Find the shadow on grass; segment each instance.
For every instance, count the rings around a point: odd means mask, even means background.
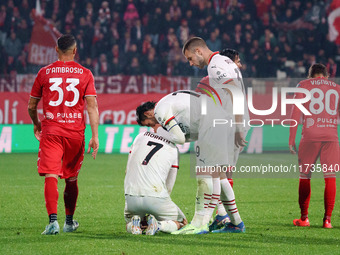
[[[101,234],[81,233],[77,233],[76,238],[93,239],[110,240],[130,242],[135,243],[136,241],[150,244],[161,245],[165,244],[179,246],[201,246],[214,248],[219,245],[223,246],[228,245],[228,247],[241,248],[248,249],[253,247],[250,245],[246,245],[238,243],[234,243],[228,239],[226,235],[189,235],[185,235],[177,236],[163,233],[159,233],[154,236],[139,235],[139,236],[123,233]]]
[[[220,245],[238,248],[250,248],[267,246],[269,244],[278,245],[286,244],[299,246],[308,244],[313,245],[325,245],[327,246],[339,243],[340,238],[327,236],[321,236],[327,231],[333,231],[331,230],[325,230],[318,226],[312,228],[315,235],[315,229],[320,229],[320,237],[310,237],[308,232],[296,233],[296,236],[286,236],[274,233],[269,230],[269,232],[261,233],[257,232],[252,232],[248,230],[248,233],[238,234],[223,234],[191,235],[185,235],[177,236],[161,233],[157,234],[154,236],[134,236],[130,234],[122,233],[102,234],[78,233],[73,237],[88,239],[96,239],[119,240],[129,242],[134,242],[138,241],[147,243],[168,244],[181,246],[182,245],[196,245],[208,247],[215,247]],[[248,242],[249,245],[245,245],[244,242]],[[336,231],[335,235],[339,231]]]

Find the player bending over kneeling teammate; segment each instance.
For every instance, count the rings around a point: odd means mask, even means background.
[[[239,54],[236,50],[226,48],[222,50],[219,54],[215,54],[211,59],[208,66],[214,66],[214,68],[210,68],[210,70],[214,70],[218,67],[220,71],[223,70],[227,73],[226,78],[232,78],[236,75],[232,73],[237,72],[237,80],[238,82],[233,85],[238,85],[245,95],[245,90],[240,69],[242,66]],[[195,91],[209,96],[212,95],[219,100],[224,109],[232,115],[232,99],[229,93],[224,90],[219,90],[216,86],[217,84],[213,82],[214,75],[212,75],[211,79],[216,88],[210,87],[209,76],[207,76],[201,79]],[[233,148],[229,148],[228,153],[230,154],[227,156],[234,159],[231,165],[227,170],[225,175],[220,176],[220,184],[222,189],[226,184],[227,180],[233,189],[232,169],[237,166],[236,165],[240,153],[244,147],[231,143],[230,144]],[[230,219],[223,204],[228,203],[222,192],[217,207],[217,213],[212,224],[209,226],[210,231],[222,228]],[[245,113],[243,116],[243,121],[245,122],[245,126],[243,130],[243,137],[246,137],[249,127],[247,124],[249,120],[249,113],[246,99],[244,104]],[[226,58],[227,57],[234,62],[234,64]],[[222,102],[221,98],[225,98]],[[220,98],[219,92],[222,96]],[[226,98],[224,94],[228,96]],[[235,137],[235,134],[231,135]],[[235,128],[234,132],[236,132]]]
[[[233,50],[229,49],[224,50],[220,53],[211,51],[204,40],[198,37],[193,37],[186,41],[183,47],[182,52],[191,66],[195,66],[202,69],[207,66],[208,75],[207,82],[200,83],[198,89],[201,92],[208,92],[209,95],[215,94],[223,108],[232,117],[231,121],[234,123],[232,132],[228,132],[230,137],[228,139],[228,148],[224,151],[227,155],[229,163],[227,174],[221,173],[220,178],[213,178],[213,194],[217,194],[218,190],[228,190],[233,184],[231,177],[231,170],[236,164],[240,149],[246,145],[245,136],[249,128],[246,123],[249,119],[249,114],[247,110],[243,114],[234,114],[233,108],[238,102],[239,96],[245,97],[245,91],[241,71],[238,69],[241,64],[237,52]],[[218,209],[218,214],[215,218],[214,223],[209,227],[210,231],[222,227],[224,222],[228,220],[227,211],[224,209],[230,201],[221,192],[221,200],[219,200],[217,205]],[[248,109],[246,100],[244,100],[244,110]],[[229,216],[234,211],[228,211]],[[229,184],[227,178],[229,178]]]
[[[152,132],[146,132],[138,135],[134,140],[128,160],[124,184],[125,194],[125,216],[127,232],[134,234],[142,234],[142,230],[146,227],[145,235],[153,235],[159,231],[170,233],[175,231],[188,223],[183,213],[171,199],[170,195],[175,182],[178,168],[179,158],[177,147],[172,143],[163,137]],[[147,227],[141,224],[147,213]]]
[[[209,233],[209,228],[208,224],[220,197],[221,189],[220,184],[214,186],[212,181],[219,178],[219,170],[231,164],[228,158],[228,143],[233,141],[228,140],[232,129],[224,125],[213,125],[215,119],[229,119],[233,117],[227,114],[220,105],[216,105],[213,100],[205,95],[199,94],[193,91],[188,91],[187,90],[174,92],[164,97],[158,102],[156,107],[152,102],[148,102],[138,107],[137,112],[138,123],[143,126],[148,126],[153,128],[157,134],[162,136],[171,142],[181,144],[192,141],[197,141],[195,145],[196,157],[196,168],[197,188],[195,214],[190,224],[171,234],[202,234]],[[222,230],[211,231],[214,233],[245,232],[245,227],[242,221],[236,206],[234,193],[228,181],[226,186],[221,190],[226,198],[225,208],[230,214],[231,223],[226,224]],[[202,106],[206,104],[206,112],[202,114]]]

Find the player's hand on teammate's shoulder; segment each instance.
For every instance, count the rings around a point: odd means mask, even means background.
[[[291,154],[295,155],[297,150],[296,149],[296,145],[295,144],[293,145],[289,145],[289,150]]]
[[[91,147],[93,150],[92,155],[93,159],[95,159],[98,151],[99,146],[99,142],[98,137],[94,138],[91,138],[90,142],[89,143],[87,153],[90,153],[91,151]]]
[[[238,147],[245,147],[248,142],[248,140],[247,142],[244,138],[243,132],[235,132],[235,145]]]

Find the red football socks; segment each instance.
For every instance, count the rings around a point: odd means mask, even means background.
[[[78,194],[78,189],[77,180],[72,180],[74,181],[65,181],[66,184],[64,192],[64,199],[66,215],[73,215],[76,207],[76,205]]]
[[[44,190],[46,207],[48,214],[49,215],[53,214],[57,214],[58,196],[59,198],[58,187],[58,179],[57,179],[53,177],[48,177],[46,178],[45,179],[45,185]]]
[[[325,178],[325,184],[324,199],[325,215],[325,219],[329,219],[330,222],[330,220],[334,206],[335,202],[336,192],[336,178]]]
[[[310,201],[311,191],[310,179],[299,179],[299,203],[301,211],[301,219],[304,220],[307,218],[308,214],[308,210]]]

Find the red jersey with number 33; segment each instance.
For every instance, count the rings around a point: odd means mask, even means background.
[[[309,90],[311,94],[311,100],[310,100],[302,105],[312,114],[310,115],[303,115],[302,139],[305,141],[315,142],[328,141],[338,141],[337,127],[339,111],[339,104],[340,86],[333,82],[325,78],[320,77],[318,78],[308,79],[301,82],[296,86],[299,88],[303,88]],[[302,112],[294,104],[292,111],[292,119],[295,119],[299,123]],[[297,126],[290,129],[289,145],[295,145],[295,138],[297,130]],[[303,98],[306,96],[302,93],[295,93],[294,98]]]
[[[47,134],[51,134],[63,136],[76,139],[84,139],[85,120],[84,116],[85,98],[87,96],[96,96],[96,92],[94,84],[94,79],[91,71],[85,68],[79,64],[73,61],[69,61],[65,62],[61,61],[57,61],[49,65],[40,69],[33,85],[31,93],[31,97],[36,98],[42,98],[43,102],[43,110],[44,118],[42,121],[42,135]]]

